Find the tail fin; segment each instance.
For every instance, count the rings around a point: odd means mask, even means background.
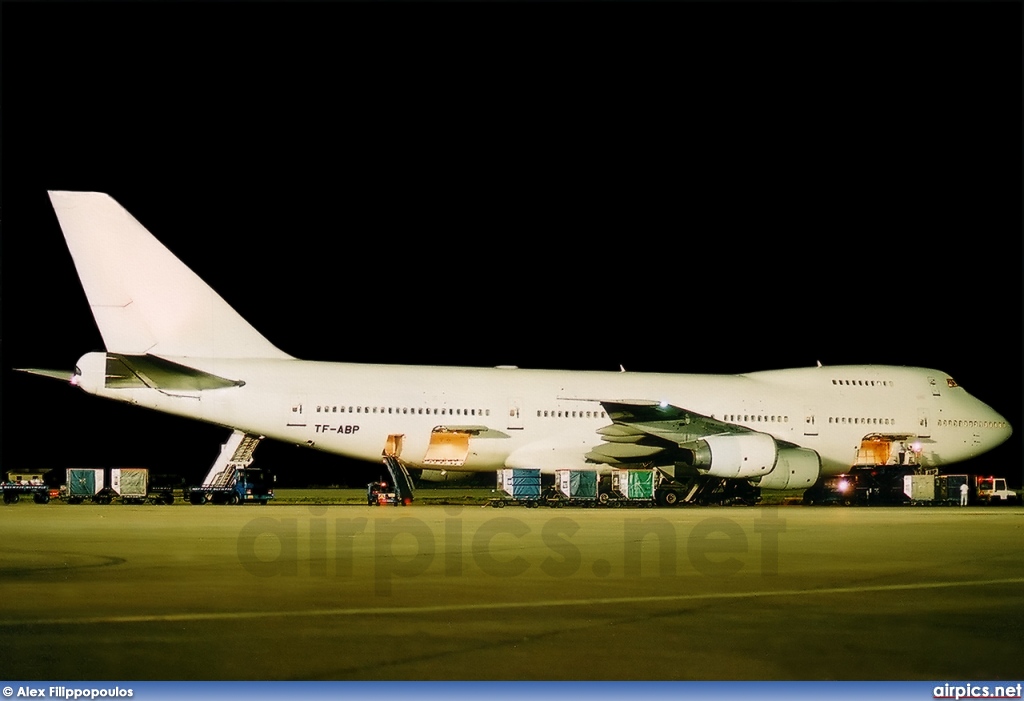
[[[289,358],[252,327],[211,288],[160,243],[120,205],[106,193],[51,191],[49,195],[107,350],[128,355],[148,354],[175,357],[242,358]]]

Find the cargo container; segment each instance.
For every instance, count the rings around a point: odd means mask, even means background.
[[[110,494],[105,490],[104,470],[97,468],[67,468],[66,499],[69,504],[79,504],[87,499],[99,503],[109,504],[111,500]]]
[[[518,503],[532,508],[538,506],[542,497],[541,474],[540,469],[518,468],[508,468],[497,471],[497,491],[503,495],[490,500],[492,507],[501,508],[510,503]]]
[[[936,479],[935,475],[920,474],[914,474],[903,476],[904,490],[904,495],[912,501],[934,501],[936,497]]]
[[[611,473],[611,490],[614,497],[631,501],[645,502],[649,501],[653,503],[657,484],[655,477],[656,471],[650,468],[636,469],[614,468]]]
[[[144,468],[112,468],[111,473],[111,491],[125,503],[141,504],[146,502],[148,494],[148,470]]]
[[[555,471],[555,487],[559,496],[572,500],[596,500],[598,495],[598,486],[599,482],[597,470],[590,470],[563,469]]]

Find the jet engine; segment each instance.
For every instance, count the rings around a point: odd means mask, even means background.
[[[752,432],[748,433],[713,435],[707,436],[688,447],[692,455],[692,466],[705,471],[715,477],[751,479],[766,475],[774,469],[778,454],[778,449],[774,438],[764,433]]]
[[[763,489],[781,490],[786,489],[809,488],[815,484],[820,474],[820,457],[816,451],[804,448],[782,448],[778,452],[777,464],[774,470],[760,479],[750,483]]]

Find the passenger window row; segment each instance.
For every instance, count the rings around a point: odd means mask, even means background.
[[[317,413],[345,413],[368,414],[393,414],[416,415],[465,416],[483,417],[490,416],[490,409],[442,408],[406,407],[377,407],[326,405],[316,406]]]

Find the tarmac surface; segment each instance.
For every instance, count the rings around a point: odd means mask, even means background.
[[[356,505],[160,506],[35,504],[24,501],[0,509],[0,654],[6,678],[36,680],[837,680],[1019,680],[1024,622],[1024,508],[860,507],[779,506],[654,509],[563,509],[415,504],[404,508]]]

